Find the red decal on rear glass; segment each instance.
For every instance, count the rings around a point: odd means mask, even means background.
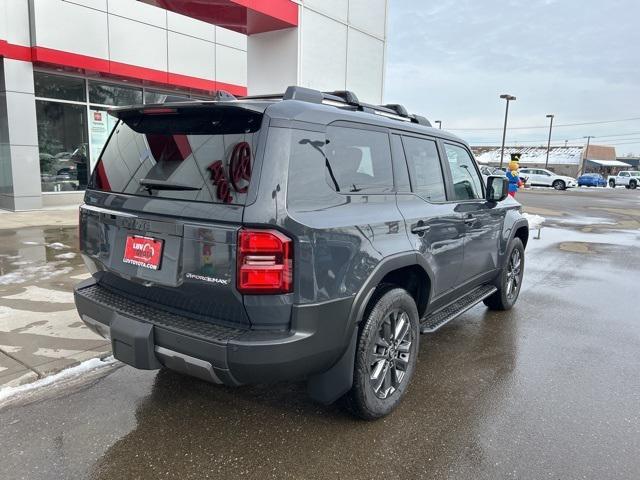
[[[237,193],[246,193],[248,189],[248,183],[251,177],[251,156],[250,147],[247,142],[240,142],[235,146],[230,159],[231,183]]]

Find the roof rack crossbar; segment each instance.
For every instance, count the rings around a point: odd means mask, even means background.
[[[340,108],[347,108],[358,111],[370,113],[405,122],[409,122],[431,127],[431,123],[423,116],[408,113],[404,105],[396,104],[374,105],[360,102],[355,93],[347,90],[340,90],[328,92],[323,92],[318,90],[297,86],[289,86],[283,94],[273,94],[249,96],[241,97],[241,99],[290,100],[295,100],[318,104],[322,104],[334,106]]]

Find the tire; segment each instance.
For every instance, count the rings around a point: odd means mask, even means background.
[[[636,189],[637,187],[637,182],[633,180],[631,182],[630,180],[629,187],[631,189]]]
[[[565,190],[566,188],[565,182],[561,180],[557,180],[552,183],[552,187],[556,190]]]
[[[615,181],[613,180],[609,180],[609,187],[614,188],[616,187]]]
[[[415,302],[406,290],[399,288],[383,288],[374,297],[362,324],[356,351],[353,387],[346,397],[347,405],[354,415],[367,420],[373,420],[387,415],[397,407],[405,394],[416,367],[419,342],[419,319]],[[404,326],[398,326],[401,320]]]
[[[503,311],[510,310],[515,304],[518,298],[523,279],[525,263],[524,248],[522,241],[518,238],[514,238],[509,247],[506,257],[506,263],[502,270],[499,279],[498,291],[484,300],[484,304],[492,310],[498,310]],[[518,266],[512,263],[514,256],[518,256],[519,260]],[[517,271],[514,276],[514,267]],[[514,283],[509,284],[510,279]]]

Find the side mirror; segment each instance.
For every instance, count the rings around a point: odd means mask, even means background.
[[[509,182],[506,177],[493,175],[488,177],[487,181],[486,198],[488,202],[496,203],[502,201],[506,198],[508,194]]]

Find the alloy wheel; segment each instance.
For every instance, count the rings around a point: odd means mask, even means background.
[[[519,249],[514,249],[510,257],[507,268],[506,291],[507,296],[511,301],[517,294],[521,283],[522,261],[522,256]]]
[[[376,396],[381,399],[385,399],[396,392],[405,377],[405,374],[410,363],[411,347],[413,340],[413,334],[408,314],[403,310],[394,310],[389,313],[381,324],[370,355],[369,368],[369,376],[370,384]]]

